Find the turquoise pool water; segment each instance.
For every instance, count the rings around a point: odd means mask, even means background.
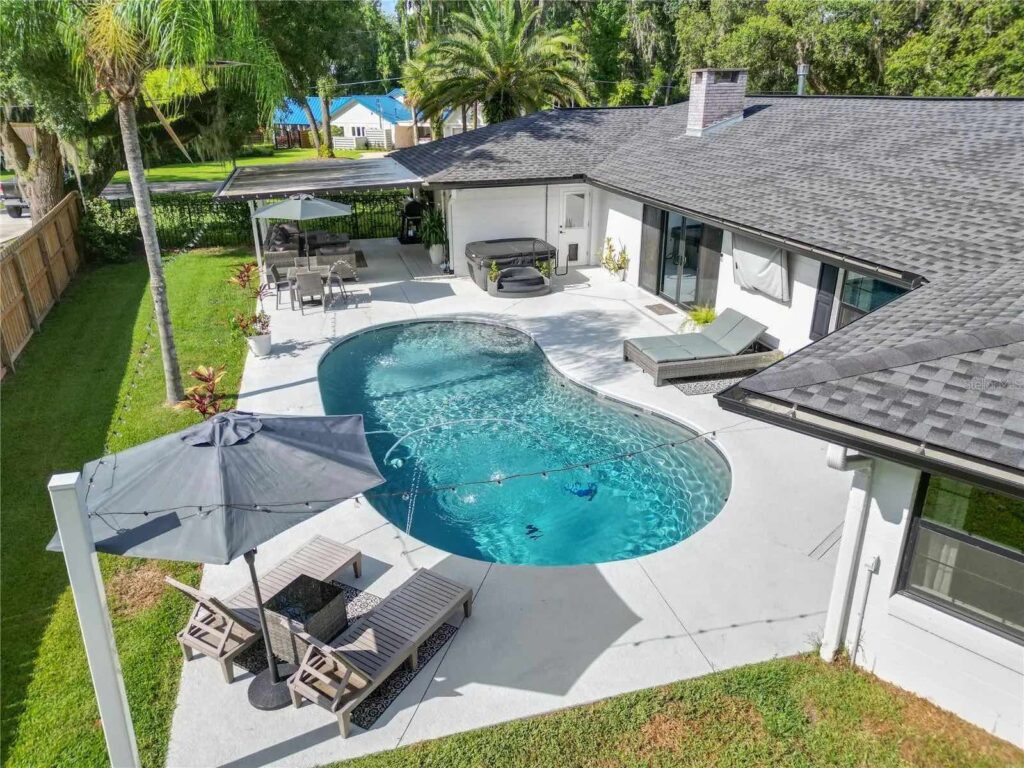
[[[508,327],[478,323],[426,321],[370,330],[338,344],[320,361],[319,382],[326,414],[364,413],[370,448],[387,483],[366,495],[376,509],[402,530],[442,550],[481,560],[512,564],[565,565],[620,560],[659,551],[697,532],[719,512],[729,492],[731,477],[727,462],[711,444],[679,425],[599,397],[565,379],[550,366],[540,348],[526,335]],[[592,461],[593,465],[560,472],[549,470]],[[601,462],[605,458],[634,452],[633,457]],[[527,477],[513,478],[516,473],[542,473]]]

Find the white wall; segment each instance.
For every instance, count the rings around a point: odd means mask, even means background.
[[[357,101],[351,101],[331,119],[331,125],[343,130],[346,138],[351,137],[353,133],[352,128],[358,126],[365,130],[367,140],[371,143],[381,144],[390,149],[393,145],[393,124]]]
[[[871,498],[860,561],[879,556],[879,571],[871,580],[857,659],[858,664],[882,678],[911,691],[1009,741],[1024,747],[1024,647],[904,595],[895,594],[902,548],[905,541],[919,475],[918,471],[887,461],[875,460],[870,494]],[[848,648],[852,642],[856,615],[863,595],[866,570],[859,568],[846,640]]]
[[[446,214],[453,267],[457,275],[466,275],[465,244],[475,241],[509,237],[537,237],[557,246],[560,197],[561,186],[550,185],[547,195],[547,218],[545,222],[545,186],[462,189],[449,191]]]
[[[627,282],[637,286],[639,278],[639,261],[642,227],[643,203],[600,189],[592,188],[591,238],[590,257],[589,264],[599,265],[605,246],[606,238],[610,237],[615,248],[626,247],[630,260],[626,276]]]
[[[788,353],[807,345],[810,341],[809,334],[820,266],[820,262],[797,254],[789,253],[790,300],[786,302],[779,301],[759,292],[745,290],[736,283],[733,276],[733,234],[727,230],[723,237],[723,254],[720,267],[715,305],[719,312],[726,308],[732,308],[768,326],[766,334],[773,345]]]

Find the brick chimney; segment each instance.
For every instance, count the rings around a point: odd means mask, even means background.
[[[701,136],[709,129],[722,126],[742,119],[747,78],[747,69],[717,69],[706,68],[691,71],[686,134],[690,136]]]

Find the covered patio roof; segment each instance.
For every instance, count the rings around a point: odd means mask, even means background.
[[[214,194],[214,200],[252,200],[274,198],[300,193],[319,194],[415,187],[420,185],[422,179],[390,157],[353,160],[338,159],[307,161],[289,164],[237,167]]]

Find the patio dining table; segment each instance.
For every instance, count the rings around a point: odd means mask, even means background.
[[[297,275],[301,273],[318,273],[322,279],[326,280],[330,274],[331,266],[320,266],[300,267],[293,267],[295,266],[287,268],[286,275],[289,280],[294,280]]]

